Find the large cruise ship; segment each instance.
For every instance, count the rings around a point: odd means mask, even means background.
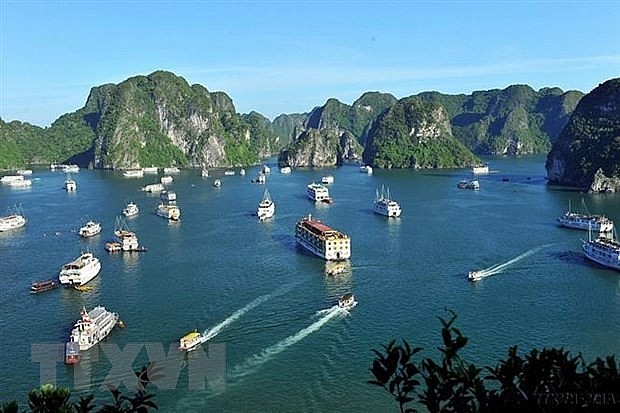
[[[163,204],[159,204],[155,211],[157,215],[167,219],[175,221],[179,220],[181,212],[178,206],[171,204],[165,204],[161,203]]]
[[[62,284],[79,285],[84,285],[94,278],[100,272],[101,266],[100,260],[91,253],[87,252],[80,255],[79,257],[63,266],[59,274],[59,279]]]
[[[325,225],[321,221],[312,219],[313,218],[309,215],[298,222],[296,226],[295,236],[298,243],[303,247],[312,253],[326,260],[344,260],[350,258],[351,252],[350,237]]]
[[[567,228],[585,230],[590,230],[600,232],[611,232],[614,227],[613,221],[603,215],[589,214],[586,207],[586,214],[574,212],[571,211],[570,199],[568,211],[564,215],[557,218],[558,223],[559,225]],[[585,203],[583,203],[584,209],[585,207]]]
[[[377,188],[374,204],[374,211],[375,213],[389,217],[400,217],[402,211],[400,205],[395,201],[390,198],[389,187],[386,192],[382,185],[381,194]]]
[[[117,313],[111,312],[107,310],[102,306],[98,306],[89,312],[83,307],[81,311],[81,318],[75,324],[70,337],[70,342],[78,343],[80,351],[87,350],[105,338],[112,330],[118,321],[119,317]]]
[[[329,191],[327,187],[313,182],[307,186],[307,194],[310,199],[316,202],[326,202],[330,203],[332,200],[329,195]]]
[[[590,231],[588,241],[584,241],[582,248],[586,257],[592,261],[604,266],[620,271],[620,243],[617,238],[608,238],[600,235],[595,239],[593,241]]]

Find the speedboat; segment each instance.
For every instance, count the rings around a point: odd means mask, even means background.
[[[338,305],[339,308],[344,308],[342,309],[348,310],[352,309],[357,303],[355,300],[353,293],[347,293],[339,298]]]
[[[200,333],[194,330],[181,338],[179,342],[179,350],[188,351],[193,350],[204,341],[205,341],[205,337]]]
[[[101,231],[101,224],[97,222],[93,221],[89,221],[82,227],[81,227],[79,231],[79,235],[86,238],[87,237],[91,237],[96,235],[100,233]]]
[[[68,192],[72,192],[76,190],[77,188],[76,182],[68,175],[67,174],[67,178],[64,183],[65,187],[65,188]]]
[[[481,280],[483,277],[483,273],[480,269],[479,271],[469,271],[468,275],[468,279],[473,282],[475,282]]]
[[[221,185],[221,181],[218,179],[216,179],[213,184],[215,186],[213,187],[219,188]]]

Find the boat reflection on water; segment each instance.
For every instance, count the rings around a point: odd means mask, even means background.
[[[325,261],[324,274],[330,276],[334,276],[346,273],[350,274],[351,270],[351,265],[349,260],[342,261]]]
[[[347,292],[353,289],[352,280],[352,274],[353,272],[350,260],[336,262],[326,261],[324,268],[324,286],[326,294],[331,297],[338,297]]]

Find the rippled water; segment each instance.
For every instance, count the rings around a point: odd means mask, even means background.
[[[561,346],[590,358],[620,352],[620,273],[590,265],[579,250],[586,233],[556,227],[555,218],[565,212],[570,198],[575,207],[583,196],[591,212],[605,213],[620,223],[620,195],[584,195],[547,189],[544,178],[544,157],[515,159],[490,159],[492,173],[479,177],[481,191],[457,190],[458,181],[468,176],[467,171],[376,171],[372,177],[360,173],[355,165],[319,170],[295,170],[289,175],[280,175],[273,160],[266,186],[277,206],[275,218],[261,223],[253,215],[266,187],[250,183],[258,168],[249,168],[246,176],[223,176],[223,171],[211,171],[211,178],[202,178],[199,171],[183,171],[173,183],[182,213],[180,223],[169,223],[154,214],[158,197],[137,191],[140,186],[158,181],[159,176],[129,179],[110,171],[83,171],[73,176],[79,186],[75,194],[63,191],[64,174],[37,170],[32,188],[19,190],[0,186],[0,211],[21,203],[29,221],[24,229],[0,235],[1,366],[0,401],[15,397],[25,402],[27,391],[40,383],[40,366],[32,357],[31,344],[64,343],[83,304],[89,308],[100,304],[120,313],[128,328],[114,330],[105,343],[120,345],[158,345],[166,350],[189,330],[209,331],[213,343],[187,355],[188,366],[209,355],[211,363],[222,348],[225,352],[225,385],[207,375],[206,390],[195,390],[185,367],[173,389],[158,389],[156,401],[162,411],[357,411],[393,410],[396,406],[385,394],[369,385],[372,351],[394,338],[405,338],[432,355],[440,341],[438,316],[447,317],[446,307],[458,312],[457,326],[471,339],[465,354],[480,365],[494,364],[513,343],[525,350],[535,346]],[[346,273],[332,277],[324,276],[324,262],[297,249],[293,235],[295,222],[309,213],[352,237],[352,257]],[[61,266],[88,248],[102,260],[102,270],[89,293],[60,289],[37,295],[27,293],[31,281],[56,276]],[[127,221],[149,252],[126,255],[108,255],[102,247],[112,234],[116,216],[128,201],[137,202],[142,212]],[[372,214],[374,191],[384,183],[404,209],[402,218],[394,220]],[[305,185],[327,174],[335,175],[330,190],[334,205],[316,206],[305,197]],[[90,351],[83,358],[91,361],[90,390],[101,393],[100,386],[110,380],[111,363],[100,348],[97,361]],[[103,233],[89,241],[78,238],[77,230],[88,218],[102,221]],[[349,314],[332,308],[341,294],[353,291],[359,304]],[[57,363],[57,383],[75,387],[74,368]],[[465,280],[468,270],[493,268],[492,275],[475,284]],[[143,348],[134,359],[135,369],[154,357]],[[215,178],[222,179],[222,188],[212,187]],[[169,355],[177,356],[175,343]]]

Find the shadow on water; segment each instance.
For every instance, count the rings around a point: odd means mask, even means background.
[[[589,267],[591,266],[590,262],[586,259],[584,255],[578,252],[572,251],[561,251],[559,252],[550,252],[549,256],[557,260],[562,261],[569,264],[578,265],[584,267]]]
[[[273,235],[272,239],[283,246],[288,250],[293,252],[297,251],[297,243],[294,236],[290,235]]]

